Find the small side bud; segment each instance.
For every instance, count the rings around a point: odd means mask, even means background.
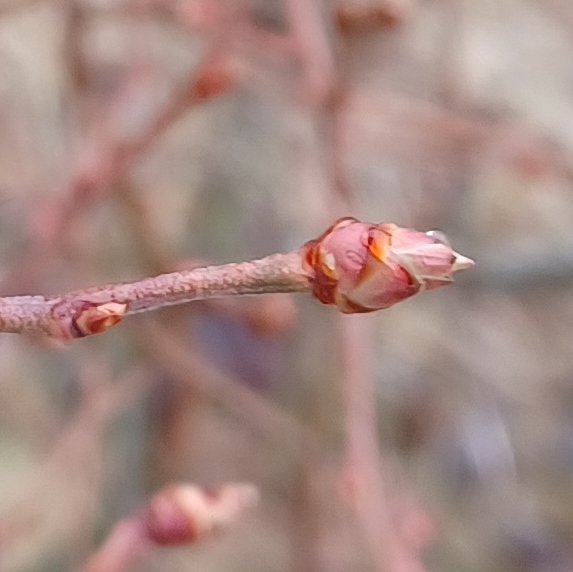
[[[98,303],[86,300],[68,300],[64,299],[54,306],[51,311],[51,320],[47,328],[47,333],[54,339],[66,342],[70,340],[84,337],[104,332],[121,321],[127,310],[127,304],[115,302]]]
[[[256,505],[259,497],[258,490],[250,484],[228,484],[212,492],[207,492],[198,487],[184,484],[177,484],[164,489],[152,498],[143,514],[143,519],[147,535],[156,544],[164,546],[198,542],[214,534],[221,528],[236,520],[244,510]]]
[[[102,333],[120,322],[126,311],[127,305],[114,302],[110,302],[99,305],[92,305],[86,308],[80,310],[72,320],[75,327],[79,333],[79,337]]]

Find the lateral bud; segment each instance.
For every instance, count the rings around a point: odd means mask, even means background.
[[[128,305],[115,302],[110,302],[98,305],[90,305],[78,311],[72,320],[73,325],[79,334],[73,337],[82,337],[101,333],[111,328],[120,322],[126,311]]]

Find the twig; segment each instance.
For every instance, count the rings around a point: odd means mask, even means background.
[[[165,274],[131,283],[120,283],[74,291],[65,295],[53,297],[35,296],[20,296],[0,298],[0,331],[16,333],[41,333],[64,339],[71,339],[102,332],[119,322],[123,316],[176,304],[218,296],[279,292],[297,292],[310,290],[309,276],[302,270],[302,257],[297,253],[273,255],[257,261],[201,268]]]
[[[276,254],[254,261],[201,268],[165,274],[131,283],[119,283],[79,290],[58,297],[22,296],[0,298],[0,332],[43,334],[66,340],[100,333],[119,323],[123,316],[205,298],[236,295],[270,293],[312,292],[321,302],[335,305],[344,313],[363,313],[389,307],[426,289],[433,289],[452,283],[454,272],[473,266],[473,261],[456,253],[442,236],[400,228],[395,225],[362,223],[350,217],[338,221],[317,239],[308,243],[299,250],[285,254]]]
[[[382,572],[422,572],[423,568],[416,555],[407,548],[400,540],[391,519],[389,492],[385,483],[382,456],[380,452],[377,431],[377,405],[375,384],[370,368],[372,349],[368,341],[372,338],[365,322],[354,317],[342,323],[342,364],[346,410],[347,444],[345,464],[345,475],[347,496],[355,512],[358,524],[362,531],[365,543],[377,571]]]
[[[329,44],[325,21],[322,17],[317,3],[309,0],[287,0],[285,4],[290,30],[290,35],[295,41],[304,71],[304,85],[307,98],[313,103],[323,103],[329,100],[331,93],[336,81],[336,70],[333,55]]]
[[[223,409],[257,436],[268,440],[295,456],[299,454],[302,442],[316,455],[320,449],[317,435],[307,426],[289,414],[266,398],[210,364],[201,354],[185,344],[165,327],[148,322],[145,326],[144,335],[137,337],[138,345],[144,349],[151,360],[182,384],[189,386],[202,398]]]
[[[18,560],[18,555],[29,546],[35,546],[35,550],[42,550],[48,545],[53,547],[57,537],[65,532],[72,545],[77,546],[83,543],[83,533],[90,528],[95,504],[100,493],[101,477],[101,448],[103,444],[103,434],[110,423],[117,419],[132,405],[144,396],[151,385],[150,377],[143,367],[136,367],[114,380],[108,379],[105,369],[101,367],[103,358],[98,360],[98,354],[93,354],[84,366],[82,376],[91,378],[84,387],[84,396],[75,415],[62,429],[47,458],[31,481],[4,509],[0,524],[2,532],[2,565]],[[55,531],[53,515],[56,511],[60,522]],[[66,495],[67,503],[62,503],[62,495]],[[46,494],[48,488],[51,494]]]
[[[102,132],[102,142],[90,153],[86,164],[80,166],[71,183],[71,191],[59,207],[52,240],[66,242],[71,225],[93,199],[108,195],[122,186],[137,162],[147,152],[183,117],[193,108],[232,89],[238,82],[240,71],[233,59],[228,48],[230,33],[235,22],[235,9],[227,12],[213,32],[210,45],[201,62],[172,92],[166,104],[157,111],[141,133],[131,138],[114,135],[118,115],[124,115],[126,106],[131,106],[133,97],[129,80],[124,83],[123,92],[112,104],[97,124],[98,131]],[[75,64],[84,63],[75,54]]]

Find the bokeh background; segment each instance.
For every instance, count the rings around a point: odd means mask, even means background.
[[[201,264],[247,259],[299,247],[341,215],[447,232],[457,250],[478,261],[455,285],[370,316],[345,317],[305,296],[276,296],[197,303],[127,320],[107,334],[68,345],[4,334],[0,338],[0,570],[59,572],[79,569],[119,519],[136,512],[159,487],[181,481],[212,487],[227,481],[249,481],[261,488],[262,504],[219,537],[197,546],[153,550],[135,569],[216,571],[557,572],[573,569],[573,169],[573,4],[564,0],[4,0],[0,5],[0,294],[54,293]]]

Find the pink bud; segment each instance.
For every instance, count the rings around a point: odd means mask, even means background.
[[[362,223],[350,217],[339,220],[319,238],[305,245],[305,263],[314,270],[313,295],[326,304],[335,304],[343,313],[362,313],[387,308],[414,295],[421,290],[438,288],[452,282],[454,272],[473,266],[473,261],[454,252],[444,235],[436,231],[424,233],[390,224],[380,224]]]
[[[197,542],[212,535],[218,530],[236,520],[244,510],[253,507],[258,501],[258,490],[250,484],[230,483],[210,492],[195,486],[186,484],[176,484],[163,489],[153,497],[143,513],[143,518],[148,538],[158,545],[173,545]]]

